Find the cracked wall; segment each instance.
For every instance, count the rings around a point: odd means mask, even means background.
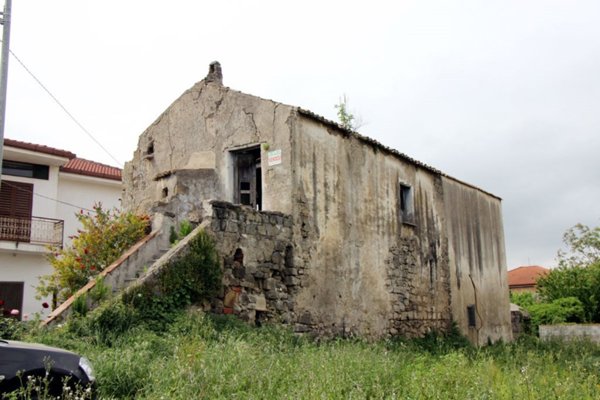
[[[294,165],[295,229],[297,250],[305,259],[307,282],[297,297],[297,312],[304,324],[325,333],[351,335],[376,338],[391,335],[417,336],[434,329],[447,330],[451,321],[447,241],[442,224],[444,209],[440,180],[438,176],[365,145],[355,138],[313,120],[301,119],[293,137]],[[415,224],[405,224],[400,221],[398,192],[400,182],[413,187],[415,194]]]
[[[261,145],[263,170],[266,176],[263,182],[263,208],[274,211],[291,212],[291,198],[277,194],[290,187],[290,134],[288,121],[292,108],[270,101],[261,99],[232,90],[217,83],[202,80],[179,97],[140,137],[132,160],[126,164],[123,175],[124,186],[123,203],[125,208],[139,212],[153,213],[159,211],[180,219],[196,220],[201,213],[199,206],[202,200],[213,199],[233,201],[233,176],[230,151]],[[266,148],[282,150],[282,165],[278,168],[268,168]]]
[[[277,318],[293,325],[296,332],[311,332],[318,335],[356,335],[372,338],[394,335],[419,336],[433,329],[447,330],[454,319],[472,341],[510,339],[504,252],[500,200],[477,189],[448,178],[442,174],[415,161],[395,155],[329,123],[311,117],[295,108],[238,92],[223,86],[216,80],[199,82],[183,94],[141,135],[134,158],[125,166],[123,204],[127,209],[166,216],[171,225],[185,219],[198,223],[208,217],[220,221],[213,228],[222,240],[221,249],[225,271],[224,292],[213,308],[220,312],[232,312],[249,321]],[[207,207],[207,200],[233,202],[233,152],[260,145],[263,213],[232,206]],[[414,197],[414,221],[403,221],[398,185],[410,187]],[[475,335],[466,324],[466,306],[477,302],[480,319]],[[281,150],[281,161],[269,166],[268,155],[270,150]],[[245,256],[242,262],[235,257],[238,247]],[[253,229],[272,230],[275,237]]]

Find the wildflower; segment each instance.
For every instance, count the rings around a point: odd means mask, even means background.
[[[43,308],[45,309],[49,308],[49,304],[47,302],[43,302],[42,305]]]
[[[10,311],[10,315],[14,316],[18,316],[20,312],[19,311],[18,309],[13,309]]]
[[[96,268],[93,264],[90,268],[91,271],[95,271],[96,269]]]

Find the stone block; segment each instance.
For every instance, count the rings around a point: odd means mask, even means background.
[[[300,282],[300,281],[297,277],[293,276],[286,276],[285,279],[285,284],[288,286],[297,286]]]
[[[278,294],[276,290],[269,290],[271,291],[267,291],[265,294],[266,299],[271,300],[277,300],[278,298]]]
[[[276,288],[276,280],[272,278],[269,278],[265,280],[263,285],[263,289],[267,291],[275,290]]]
[[[266,229],[267,235],[275,237],[280,233],[280,227],[273,225],[267,225]]]
[[[255,310],[260,311],[267,311],[267,303],[264,294],[258,294],[260,295],[256,295],[254,300],[255,302]]]
[[[294,332],[299,333],[306,333],[311,331],[311,328],[305,325],[299,324],[295,324],[294,327]]]
[[[277,266],[281,265],[283,262],[283,257],[281,253],[277,251],[276,251],[272,253],[271,262]]]

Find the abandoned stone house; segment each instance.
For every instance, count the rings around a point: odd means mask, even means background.
[[[123,202],[127,209],[152,214],[165,233],[182,219],[204,224],[215,240],[224,267],[223,292],[212,304],[214,312],[233,313],[250,322],[269,320],[288,323],[297,331],[326,335],[356,335],[373,338],[397,335],[419,336],[433,329],[448,330],[453,322],[474,343],[511,339],[511,328],[500,199],[304,109],[245,94],[223,86],[220,64],[212,63],[207,77],[182,94],[140,137],[133,159],[125,166]]]

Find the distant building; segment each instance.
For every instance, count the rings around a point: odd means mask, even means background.
[[[42,302],[50,303],[51,299],[36,300],[36,289],[39,282],[39,277],[51,273],[52,269],[46,258],[49,246],[64,245],[70,235],[74,235],[78,227],[78,221],[75,214],[83,207],[89,209],[97,202],[101,202],[106,209],[118,206],[121,193],[121,169],[78,158],[71,152],[37,144],[5,139],[0,190],[0,299],[4,313],[17,308],[21,317],[37,312],[44,313]]]
[[[509,271],[508,272],[508,276],[509,290],[513,292],[536,292],[537,281],[540,277],[549,273],[549,269],[539,266],[522,266]]]

